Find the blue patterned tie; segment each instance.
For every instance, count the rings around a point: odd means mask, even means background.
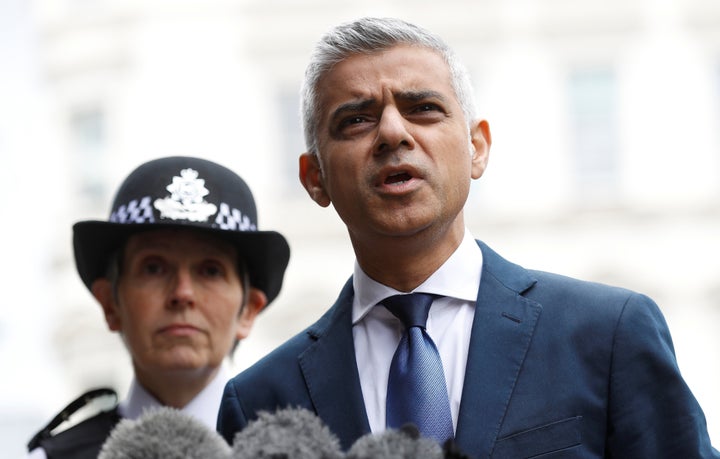
[[[420,293],[393,296],[381,301],[383,305],[402,321],[406,329],[395,353],[391,364],[387,391],[386,422],[388,428],[398,428],[407,423],[414,423],[424,437],[435,439],[441,444],[453,436],[453,429],[447,389],[441,359],[436,346],[425,330],[429,310],[433,300],[433,295]]]

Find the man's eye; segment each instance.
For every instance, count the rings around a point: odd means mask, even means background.
[[[367,120],[366,117],[362,116],[354,116],[343,119],[340,124],[340,128],[346,127],[347,126],[359,124],[364,122]]]
[[[415,109],[415,111],[419,112],[423,112],[440,110],[440,108],[438,105],[431,103],[425,103],[418,105]]]

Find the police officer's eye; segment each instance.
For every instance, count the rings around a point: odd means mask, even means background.
[[[204,265],[203,270],[202,270],[205,275],[209,277],[215,277],[219,276],[223,274],[223,269],[219,266],[216,264],[206,264],[208,265]]]
[[[163,273],[163,266],[161,263],[155,262],[148,262],[144,264],[142,270],[147,274],[151,274],[151,275]]]

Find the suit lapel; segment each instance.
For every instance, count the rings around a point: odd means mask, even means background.
[[[541,309],[540,305],[521,296],[535,282],[524,269],[505,260],[479,241],[483,254],[483,271],[477,300],[456,435],[456,441],[461,450],[469,452],[475,457],[489,457],[491,453],[531,340]]]
[[[339,439],[343,448],[348,449],[356,439],[370,432],[360,385],[354,349],[351,318],[353,292],[351,279],[345,286],[334,306],[309,332],[317,341],[299,356],[299,362],[313,404],[318,415],[328,427]]]

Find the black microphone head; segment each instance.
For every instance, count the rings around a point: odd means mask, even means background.
[[[458,446],[453,438],[446,441],[443,445],[444,459],[471,459],[471,457],[465,454]]]
[[[431,439],[420,437],[417,428],[413,425],[405,425],[399,430],[390,429],[380,433],[366,435],[358,439],[351,447],[347,454],[345,459],[443,459],[443,450],[437,442]]]
[[[232,449],[217,432],[209,428],[199,420],[174,408],[160,407],[149,410],[136,420],[123,419],[119,422],[103,445],[98,459],[228,459]]]
[[[274,413],[260,412],[258,418],[250,423],[241,431],[235,434],[233,441],[232,454],[232,459],[254,459],[258,458],[275,459],[342,459],[344,456],[338,439],[313,412],[300,408],[288,408],[279,410]]]

